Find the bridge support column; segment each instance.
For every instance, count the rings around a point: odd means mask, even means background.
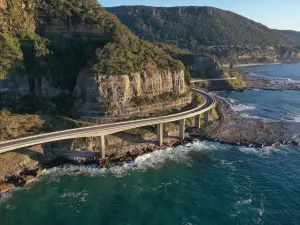
[[[199,130],[201,127],[201,114],[200,114],[196,116],[195,119],[195,125]]]
[[[183,139],[185,138],[185,121],[186,123],[185,119],[181,119],[183,120],[180,120],[179,135],[180,138]]]
[[[158,125],[157,123],[157,137],[159,145],[160,146],[164,145],[163,144],[163,123],[159,123]]]
[[[101,159],[105,159],[106,156],[105,151],[105,136],[103,135],[104,136],[100,136],[100,147],[101,155]]]
[[[204,113],[204,119],[205,123],[209,122],[209,111],[208,111]]]

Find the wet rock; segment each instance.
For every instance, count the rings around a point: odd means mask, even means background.
[[[110,163],[108,159],[100,159],[100,168],[105,168],[109,167]]]
[[[19,175],[22,176],[31,176],[36,177],[38,174],[39,169],[37,168],[33,169],[25,168],[22,172],[21,171]]]
[[[12,184],[18,187],[23,186],[27,183],[26,182],[21,176],[13,175],[6,175],[5,178],[5,182],[8,183]]]
[[[34,176],[27,176],[24,178],[26,182],[26,185],[29,185],[33,183],[36,179],[36,177]]]
[[[280,143],[279,142],[275,142],[277,143],[272,144],[272,147],[280,147]]]
[[[14,188],[15,188],[15,185],[10,183],[6,183],[2,182],[1,184],[0,182],[0,195],[3,194],[4,194],[10,191]]]

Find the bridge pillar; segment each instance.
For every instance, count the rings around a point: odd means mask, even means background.
[[[185,138],[185,121],[186,123],[185,119],[181,119],[183,120],[180,120],[179,135],[180,138],[183,139]]]
[[[158,125],[157,123],[157,137],[159,145],[160,146],[164,145],[163,144],[163,123],[159,123]]]
[[[208,111],[204,113],[204,119],[205,123],[209,122],[209,111]]]
[[[103,135],[101,136],[100,137],[100,147],[101,155],[101,159],[105,159],[106,156],[105,151],[105,136]]]
[[[201,127],[201,114],[197,115],[196,114],[195,121],[195,125],[199,130]]]

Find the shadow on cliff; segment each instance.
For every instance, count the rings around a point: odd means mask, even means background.
[[[138,144],[154,144],[157,142],[152,140],[147,140],[143,137],[141,135],[129,133],[127,132],[120,132],[118,133],[112,134],[112,136],[119,138],[124,141]]]
[[[20,149],[12,151],[13,152],[19,154],[21,154],[27,156],[32,160],[36,161],[41,162],[44,160],[44,154],[41,152],[36,151],[29,148],[22,148],[24,149]]]

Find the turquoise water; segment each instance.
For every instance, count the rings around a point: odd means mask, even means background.
[[[189,145],[149,154],[138,158],[134,164],[114,168],[110,170],[99,170],[94,168],[67,166],[63,168],[48,170],[43,178],[28,189],[23,189],[15,192],[0,201],[0,213],[1,225],[16,224],[20,225],[51,224],[106,224],[272,224],[300,224],[300,149],[292,146],[287,146],[280,149],[266,148],[260,150],[248,148],[241,148],[206,142],[196,142]]]

